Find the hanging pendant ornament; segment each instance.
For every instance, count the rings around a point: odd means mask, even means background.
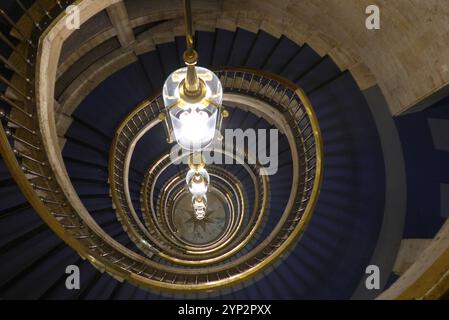
[[[194,210],[195,217],[199,220],[204,219],[206,214],[207,196],[208,188],[209,190],[210,178],[205,166],[204,160],[200,154],[191,154],[189,157],[189,170],[186,176],[186,181],[187,187],[189,191],[192,195],[192,203]]]
[[[223,115],[222,108],[223,91],[221,83],[217,76],[210,70],[197,66],[198,58],[198,53],[194,50],[191,14],[191,5],[189,0],[184,1],[186,33],[186,50],[183,56],[186,66],[173,72],[166,80],[163,89],[163,97],[167,122],[165,116],[160,117],[165,121],[167,131],[182,148],[192,153],[198,153],[211,145],[220,129]],[[200,171],[190,168],[186,178],[187,187],[192,194],[192,203],[198,219],[204,219],[206,212],[207,199],[206,195],[209,183],[209,176],[203,165]]]

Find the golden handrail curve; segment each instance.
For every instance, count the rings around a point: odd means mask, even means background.
[[[319,157],[317,157],[316,162],[317,163],[316,167],[319,168],[321,165],[321,158]],[[302,91],[300,91],[296,90],[298,89],[295,85],[295,91],[291,91],[296,95]],[[313,132],[313,134],[315,137],[318,132],[319,134],[319,129],[317,130],[314,129]],[[306,112],[305,112],[307,115],[308,116],[312,113],[306,109]],[[268,242],[272,240],[274,238],[272,237]],[[254,71],[252,70],[251,70],[252,72]],[[136,114],[135,112],[134,115]],[[128,118],[130,118],[129,116]],[[313,110],[312,111],[313,113]],[[285,219],[284,220],[285,222]]]
[[[118,219],[124,225],[124,229],[142,251],[155,249],[157,255],[171,262],[184,265],[204,265],[217,262],[237,252],[249,241],[250,237],[254,234],[261,223],[266,209],[266,203],[267,199],[262,195],[268,193],[268,177],[257,173],[258,167],[253,168],[257,172],[254,174],[255,179],[259,179],[261,186],[260,195],[255,196],[262,202],[253,208],[260,212],[256,217],[255,226],[248,231],[248,236],[240,243],[225,253],[223,257],[218,256],[206,259],[182,258],[171,255],[155,246],[157,241],[154,241],[152,236],[148,230],[142,230],[142,226],[140,220],[135,224],[133,220],[138,219],[130,199],[129,190],[126,184],[126,178],[129,171],[129,165],[133,149],[141,137],[156,125],[154,123],[161,121],[158,116],[162,110],[158,101],[161,95],[157,95],[151,100],[147,100],[138,105],[135,110],[131,111],[123,120],[116,131],[110,150],[109,165],[109,176],[112,198],[114,202]],[[131,130],[130,122],[135,129]],[[147,117],[147,122],[141,122]],[[156,111],[150,109],[156,107]],[[156,226],[155,230],[159,230]]]
[[[139,274],[144,274],[142,265],[145,261],[134,260],[134,267],[127,264],[118,265],[111,260],[110,255],[96,259],[89,255],[92,249],[88,250],[84,239],[77,240],[71,231],[64,228],[50,206],[42,201],[43,196],[51,196],[60,191],[59,186],[36,178],[36,184],[30,182],[22,169],[22,162],[18,161],[13,150],[14,144],[18,142],[30,150],[40,151],[38,143],[41,137],[30,140],[23,140],[31,138],[24,130],[18,129],[14,133],[0,125],[0,150],[6,165],[26,197],[46,223],[66,242],[84,257],[88,257],[99,269],[105,269],[113,275],[120,279],[128,279],[136,284],[142,283],[131,276],[130,270]],[[435,274],[439,274],[442,269],[441,264],[436,263],[430,267],[422,263],[419,267],[420,272],[428,269],[433,275],[432,277],[424,276],[412,283],[402,283],[401,288],[390,294],[388,298],[397,298],[401,292],[407,291],[407,296],[420,298],[428,287],[430,291],[435,283]],[[83,22],[109,5],[121,0],[80,0],[75,2],[79,5],[82,22]],[[58,61],[59,50],[62,43],[71,32],[54,33],[53,41],[46,44],[46,48],[51,56],[50,61]],[[51,12],[51,16],[55,17],[53,21],[48,21],[52,28],[58,28],[62,31],[64,22],[59,14],[63,11],[58,11],[48,8]],[[26,37],[23,42],[19,44],[19,53],[26,52],[26,44],[30,40]],[[57,2],[62,10],[74,1],[62,0]],[[438,257],[433,253],[427,254],[427,260],[437,261]],[[46,188],[47,184],[56,189],[52,192],[38,188]],[[72,215],[69,208],[63,208],[64,214]],[[448,227],[441,230],[446,240]],[[100,241],[95,235],[90,242]],[[50,83],[54,83],[54,77],[50,73]],[[161,277],[161,274],[154,274],[154,278]],[[419,284],[420,289],[416,290],[414,286]],[[16,120],[16,115],[12,115],[12,121]],[[32,53],[36,56],[36,50],[31,49]],[[51,1],[45,1],[45,5],[49,5]],[[26,35],[34,33],[26,31]],[[40,17],[39,13],[33,17]],[[27,76],[34,76],[33,72]],[[15,36],[20,38],[16,31]],[[47,100],[50,105],[53,101]],[[52,4],[56,7],[56,1]],[[17,56],[15,60],[21,60]],[[150,280],[147,286],[151,286]],[[298,95],[303,94],[298,91]]]
[[[44,220],[63,240],[100,270],[106,271],[119,280],[128,280],[134,284],[153,288],[184,291],[197,291],[221,288],[245,280],[268,266],[289,247],[303,230],[313,210],[320,187],[322,167],[322,152],[321,141],[317,120],[313,121],[313,111],[309,103],[303,99],[301,92],[295,88],[295,98],[306,112],[312,123],[312,139],[317,142],[313,149],[315,153],[314,164],[307,173],[310,177],[310,186],[304,190],[310,197],[307,201],[302,196],[291,201],[298,209],[298,212],[293,212],[282,221],[290,226],[279,226],[270,238],[246,255],[232,262],[205,270],[200,268],[185,269],[160,265],[125,248],[109,237],[98,227],[82,205],[79,198],[66,192],[67,173],[61,163],[62,159],[53,146],[57,140],[54,123],[52,95],[56,70],[55,64],[61,48],[61,43],[71,32],[64,29],[64,14],[62,10],[57,14],[52,15],[56,17],[40,37],[36,74],[39,78],[36,85],[36,108],[32,111],[39,116],[33,118],[33,123],[39,133],[35,138],[42,147],[36,151],[48,165],[36,174],[43,172],[53,188],[49,191],[39,191],[28,180],[12,149],[3,126],[0,131],[1,152],[9,169],[27,198]],[[80,0],[76,2],[80,9],[83,22],[95,13],[105,8],[110,1],[97,0],[93,1]],[[275,89],[268,85],[258,89],[259,93]],[[58,200],[57,204],[50,204],[51,199]],[[232,78],[229,74],[223,72],[222,76]],[[61,212],[53,212],[56,207]],[[234,75],[234,82],[239,79]],[[279,94],[274,92],[272,98]],[[88,8],[93,9],[86,14]],[[15,118],[8,119],[11,123]],[[51,195],[53,198],[44,198]]]
[[[255,188],[255,204],[262,203],[259,205],[254,205],[253,211],[249,220],[248,224],[245,229],[235,242],[233,242],[232,248],[228,249],[223,248],[231,241],[227,241],[223,244],[219,246],[216,250],[221,249],[217,254],[215,251],[207,251],[204,253],[213,253],[214,257],[197,257],[201,260],[192,260],[192,264],[205,264],[214,263],[223,260],[229,256],[234,254],[247,244],[260,226],[265,214],[265,208],[263,205],[261,197],[268,192],[268,183],[265,183],[253,174],[247,165],[247,169],[253,181]],[[150,168],[148,172],[144,181],[143,202],[144,211],[143,212],[146,217],[146,220],[151,228],[157,228],[157,227],[151,218],[154,214],[154,208],[148,205],[149,199],[147,197],[153,195],[153,188],[150,192],[146,190],[149,183],[148,178],[148,173],[154,168]],[[199,253],[187,250],[187,253],[196,255],[201,253]],[[238,226],[239,229],[242,223],[243,216],[241,216]],[[238,192],[242,195],[242,190]],[[258,190],[263,188],[263,191]]]
[[[200,255],[214,252],[223,247],[228,243],[232,241],[239,232],[245,214],[241,209],[244,205],[244,196],[243,187],[236,177],[231,175],[220,168],[215,166],[209,166],[208,171],[211,177],[216,178],[212,187],[212,192],[219,193],[222,199],[228,203],[229,213],[229,219],[228,226],[221,236],[214,241],[205,245],[197,245],[193,246],[177,236],[173,227],[173,221],[170,217],[178,201],[180,196],[186,192],[183,177],[185,176],[186,170],[178,173],[165,183],[161,193],[157,196],[157,202],[158,212],[165,213],[164,217],[160,217],[157,221],[164,224],[164,228],[173,235],[172,241],[176,242],[176,245],[194,255]],[[145,205],[145,198],[142,204],[142,211],[148,210],[148,205]],[[148,185],[143,184],[143,195],[147,191]],[[235,216],[240,213],[237,220]],[[233,200],[236,202],[234,206]]]

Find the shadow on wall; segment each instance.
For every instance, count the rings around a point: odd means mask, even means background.
[[[449,215],[449,96],[422,111],[397,117],[395,120],[403,147],[407,176],[407,214],[403,238],[433,238]]]

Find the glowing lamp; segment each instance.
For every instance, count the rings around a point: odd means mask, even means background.
[[[164,85],[163,90],[163,97],[166,110],[171,122],[172,132],[177,143],[183,148],[193,152],[200,151],[209,146],[212,142],[214,138],[221,111],[221,106],[223,94],[222,86],[217,76],[211,71],[207,69],[195,66],[195,61],[190,65],[186,62],[188,66],[175,71],[169,76]]]

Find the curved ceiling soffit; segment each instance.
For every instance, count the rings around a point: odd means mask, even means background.
[[[136,53],[141,54],[155,50],[155,45],[163,42],[155,42],[150,35],[157,29],[153,28],[146,33],[147,37],[139,37],[133,44],[126,48],[120,48],[102,57],[91,65],[77,77],[72,82],[60,95],[58,112],[70,116],[84,99],[102,82],[114,73],[127,66],[137,61],[137,57]],[[158,26],[157,30],[164,32],[171,31],[175,23],[182,24],[181,20],[165,22]],[[67,128],[63,128],[62,131],[57,131],[62,136]],[[174,36],[169,40],[174,42]],[[112,32],[106,31],[108,33],[112,34]]]
[[[401,0],[393,3],[387,0],[376,0],[381,12],[381,30],[366,30],[365,23],[367,6],[374,4],[370,0],[352,1],[329,0],[301,1],[250,0],[246,1],[231,0],[222,2],[222,13],[231,14],[238,8],[240,15],[255,17],[269,16],[272,20],[282,23],[289,32],[299,30],[308,37],[301,40],[308,43],[321,55],[329,54],[340,67],[346,65],[345,69],[351,70],[354,63],[364,63],[374,75],[387,100],[392,114],[397,115],[414,105],[421,100],[449,83],[449,48],[445,45],[449,28],[447,21],[449,8],[443,1],[419,1],[412,6],[409,1]]]
[[[442,2],[434,1],[422,2],[412,8],[406,0],[393,5],[385,0],[380,1],[381,14],[381,30],[375,31],[365,29],[365,9],[371,3],[367,0],[359,1],[316,0],[313,4],[309,2],[277,1],[272,0],[258,1],[246,1],[229,0],[225,1],[193,1],[194,20],[215,19],[218,26],[231,29],[238,26],[251,30],[263,29],[277,37],[283,34],[300,45],[306,42],[321,55],[328,54],[341,69],[349,69],[361,88],[365,89],[377,83],[376,79],[386,98],[393,114],[399,114],[449,82],[449,48],[442,45],[449,28],[445,20],[449,12]],[[138,1],[130,9],[131,26],[133,27],[154,21],[182,18],[181,2],[173,0],[155,0],[150,3]],[[414,48],[414,55],[410,56],[408,48]],[[438,60],[438,63],[425,62]],[[421,32],[413,32],[418,28]],[[117,2],[110,0],[110,4]]]
[[[175,37],[184,35],[184,22],[181,16],[175,19],[164,22],[138,36],[135,42],[125,48],[120,48],[107,54],[95,62],[73,80],[71,84],[60,94],[57,118],[57,131],[59,136],[63,137],[71,122],[63,119],[72,114],[85,98],[104,80],[117,71],[137,61],[137,55],[155,50],[155,45],[174,41]],[[202,14],[198,14],[199,21],[195,24],[195,31],[210,31],[216,28],[222,28],[235,31],[235,27],[241,27],[255,33],[262,30],[278,38],[283,35],[289,38],[300,46],[304,43],[289,37],[288,32],[283,34],[275,31],[281,27],[265,21],[249,18],[234,20],[228,17],[217,18],[214,14],[208,21]],[[112,28],[99,34],[81,46],[79,50],[68,57],[70,63],[63,62],[58,68],[59,77],[62,73],[60,67],[66,69],[75,62],[75,57],[79,57],[83,52],[91,50],[104,41],[107,35],[115,36]],[[353,72],[353,77],[361,88],[376,84],[369,71],[362,67],[363,72]],[[147,16],[140,22],[144,24],[161,20],[147,20]],[[360,70],[360,64],[356,67]],[[167,14],[162,17],[167,18]],[[181,10],[178,15],[182,14]]]
[[[61,107],[58,111],[69,116],[89,93],[105,79],[113,73],[137,60],[137,55],[151,51],[155,48],[156,44],[166,43],[174,40],[175,36],[184,36],[183,12],[178,2],[171,7],[167,6],[165,11],[159,6],[155,5],[154,11],[148,12],[141,16],[130,19],[130,27],[134,28],[146,24],[159,21],[169,20],[150,29],[137,37],[129,46],[120,48],[104,56],[79,75],[67,88],[61,95],[59,101]],[[305,25],[298,26],[298,22],[293,23],[283,20],[279,21],[259,14],[249,14],[243,11],[220,12],[220,7],[210,5],[205,8],[200,6],[194,9],[195,31],[212,31],[218,28],[234,31],[238,27],[254,32],[262,30],[277,38],[285,36],[300,46],[306,42],[318,53],[322,56],[328,53],[341,70],[346,69],[350,70],[355,80],[362,90],[376,84],[371,72],[352,54],[341,51],[337,52],[329,48],[336,47],[331,39],[323,40],[325,35],[316,35],[317,30],[310,31]],[[77,50],[60,63],[58,69],[58,78],[84,54],[117,34],[113,27],[103,31],[79,46]],[[61,137],[67,128],[62,127],[58,133]]]

